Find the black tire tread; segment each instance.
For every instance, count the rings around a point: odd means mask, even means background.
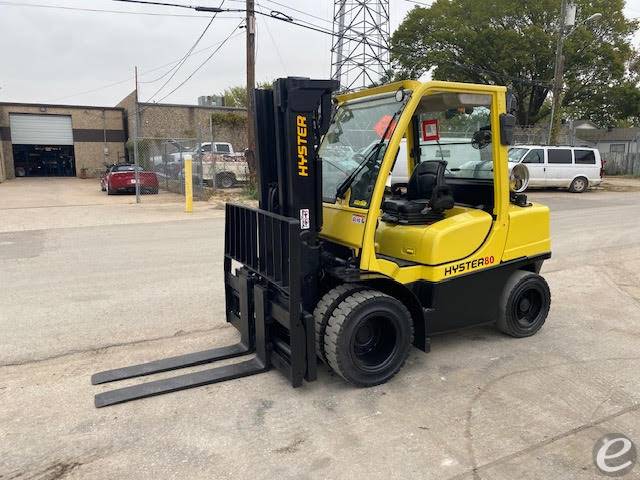
[[[316,351],[321,360],[326,363],[324,340],[325,330],[331,314],[334,309],[341,301],[345,297],[351,292],[362,290],[367,287],[357,284],[342,284],[333,288],[323,295],[314,310],[314,314],[316,338]]]
[[[355,292],[346,297],[333,311],[326,326],[324,338],[326,360],[331,369],[343,378],[351,383],[354,383],[347,379],[344,374],[344,370],[339,358],[337,346],[343,324],[347,317],[353,309],[362,303],[369,300],[382,297],[394,298],[380,291],[370,289]],[[402,367],[406,361],[406,356],[393,374],[384,380],[377,383],[378,384],[386,382],[396,374]],[[410,321],[411,329],[409,346],[413,344],[414,330],[412,321]],[[405,312],[408,318],[411,319],[410,313],[402,303],[397,303]],[[355,384],[358,386],[373,386],[372,384],[366,385]]]
[[[551,297],[549,288],[547,283],[542,276],[529,271],[519,270],[512,275],[506,283],[500,299],[500,313],[495,325],[499,330],[507,335],[517,338],[523,338],[523,336],[516,331],[513,326],[506,317],[507,305],[513,290],[519,283],[528,277],[537,277],[541,279],[546,287],[549,300],[545,317],[545,321],[551,305]],[[543,321],[536,330],[525,336],[530,336],[536,333],[546,323]]]

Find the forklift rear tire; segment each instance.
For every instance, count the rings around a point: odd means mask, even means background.
[[[523,271],[515,271],[505,285],[500,301],[500,311],[497,323],[497,328],[504,333],[513,337],[522,338],[534,335],[544,324],[550,308],[551,298],[548,284],[542,276],[531,272]]]
[[[314,310],[314,314],[316,337],[316,352],[318,357],[325,363],[327,363],[324,346],[324,337],[327,324],[334,310],[346,297],[355,292],[367,289],[367,286],[356,284],[342,284],[333,288],[323,295]]]
[[[348,382],[361,387],[369,387],[385,383],[401,369],[407,359],[413,340],[413,324],[409,311],[400,301],[379,291],[369,289],[351,293],[333,310],[326,326],[324,341],[326,359],[330,367]]]

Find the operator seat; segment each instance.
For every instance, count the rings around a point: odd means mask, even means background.
[[[413,225],[429,224],[444,218],[444,211],[455,206],[451,188],[446,184],[444,175],[447,163],[441,160],[431,160],[418,163],[414,169],[408,183],[406,196],[393,197],[384,201],[382,205],[383,216],[382,220],[389,223],[393,223]]]

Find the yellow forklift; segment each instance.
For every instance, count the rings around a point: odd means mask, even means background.
[[[98,373],[91,380],[98,384],[184,368],[229,358],[251,355],[241,362],[98,393],[94,403],[99,407],[265,372],[275,367],[296,387],[316,379],[318,359],[351,384],[364,387],[385,383],[400,370],[413,346],[428,353],[432,335],[479,324],[493,324],[508,336],[525,337],[535,334],[544,324],[550,305],[550,289],[539,273],[543,260],[550,258],[549,208],[531,202],[513,186],[523,179],[508,168],[507,151],[513,141],[514,107],[505,87],[434,81],[403,81],[334,97],[337,81],[296,78],[278,79],[271,90],[255,90],[259,208],[228,204],[226,208],[224,276],[227,320],[240,331],[240,343]],[[391,175],[395,162],[406,162],[409,177],[400,181]]]

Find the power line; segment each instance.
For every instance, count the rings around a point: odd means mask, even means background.
[[[55,102],[69,98],[70,98],[96,92],[102,90],[131,81],[133,77],[129,77],[129,78],[92,89],[61,97],[55,98],[51,102]]]
[[[339,35],[329,30],[309,22],[297,20],[290,16],[280,11],[272,10],[269,14],[258,11],[254,13],[274,19],[282,21],[328,35],[336,37],[341,37],[347,40],[363,42],[368,46],[385,50],[390,50],[389,46],[373,44],[364,37],[359,38],[348,37],[344,35]],[[189,9],[197,11],[218,13],[225,12],[246,12],[246,9],[235,9],[189,5],[147,0],[111,0],[114,1],[135,4],[151,5],[156,6],[164,6]]]
[[[90,12],[95,13],[103,13],[118,14],[152,16],[188,18],[204,19],[203,15],[191,14],[175,14],[165,13],[143,12],[138,12],[119,10],[98,9],[77,7],[72,7],[57,5],[36,4],[20,2],[13,2],[1,0],[0,5],[22,7],[28,7],[74,11]],[[230,19],[243,18],[241,17],[234,16],[232,17],[223,17],[226,19]]]
[[[189,5],[171,3],[155,1],[147,0],[111,0],[114,1],[126,3],[130,3],[150,5],[161,6],[169,6],[183,8],[197,8]]]
[[[284,72],[288,75],[288,70],[282,56],[278,46],[274,39],[267,22],[265,21],[263,24],[267,33],[270,38],[275,50],[282,67]]]
[[[415,4],[420,6],[429,7],[432,5],[428,4],[415,0],[404,0],[407,2]]]
[[[315,19],[320,20],[327,23],[332,24],[332,21],[322,17],[306,12],[285,4],[277,2],[278,1],[272,0],[262,0],[288,9]]]
[[[132,81],[134,77],[128,77],[128,78],[92,89],[61,97],[52,100],[57,101],[99,91]],[[171,65],[178,63],[182,59],[177,59],[166,63],[143,71],[142,76],[156,71]],[[198,54],[215,47],[219,45],[225,41],[222,41],[202,48],[193,52],[192,55]]]
[[[324,22],[330,24],[332,24],[331,20],[319,16],[296,8],[289,5],[278,2],[274,0],[260,0],[265,1],[285,8],[289,10],[294,11],[301,14]],[[271,7],[258,2],[256,2],[256,6],[269,10]],[[246,0],[228,0],[230,1],[244,4]]]
[[[177,86],[167,94],[160,99],[155,103],[161,102],[180,88],[190,80],[210,59],[223,47],[226,42],[237,35],[234,35],[234,31],[235,33],[244,22],[240,22],[220,44],[191,74]]]
[[[155,97],[159,92],[163,90],[166,85],[172,80],[178,71],[184,64],[193,51],[197,46],[204,36],[212,24],[216,17],[218,13],[214,13],[209,22],[204,29],[197,39],[187,52],[182,58],[178,64],[173,67],[162,76],[158,80],[167,74],[172,70],[174,71],[170,76],[157,91],[146,100],[149,101]],[[225,0],[222,0],[219,7],[220,9],[223,5]]]

